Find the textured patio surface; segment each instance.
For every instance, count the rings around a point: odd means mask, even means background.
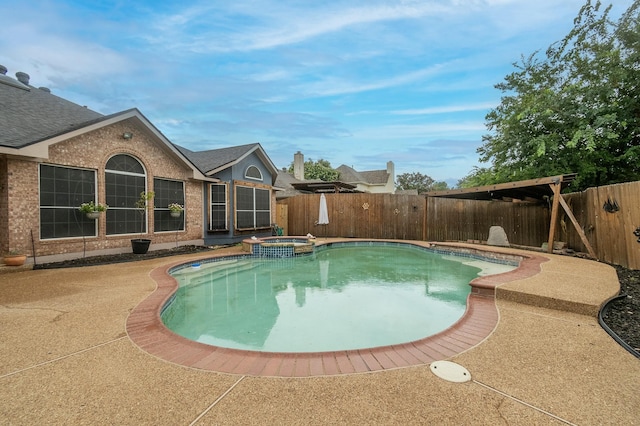
[[[640,424],[639,360],[620,347],[599,326],[593,311],[619,290],[614,268],[592,261],[544,254],[550,261],[540,264],[540,274],[499,285],[496,302],[499,314],[498,325],[485,341],[449,359],[469,369],[473,381],[457,385],[433,376],[427,364],[370,373],[303,378],[258,377],[199,370],[164,361],[137,348],[124,329],[130,312],[155,290],[155,282],[149,275],[154,268],[195,255],[102,266],[55,270],[21,271],[0,276],[0,424],[14,425],[55,424],[117,424],[121,425],[192,424],[484,424],[530,425],[534,424],[625,425]]]

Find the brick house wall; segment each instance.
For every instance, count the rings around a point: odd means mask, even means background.
[[[183,181],[185,192],[185,229],[177,232],[153,232],[153,210],[149,209],[149,220],[148,233],[143,237],[152,239],[151,249],[167,247],[180,242],[201,243],[203,235],[203,182],[189,179],[194,173],[179,160],[172,158],[168,153],[168,147],[158,140],[149,129],[131,120],[125,120],[49,146],[49,159],[41,163],[95,169],[97,174],[97,195],[99,203],[105,201],[105,164],[110,157],[117,154],[128,154],[137,158],[143,165],[147,173],[147,186],[152,192],[154,177]],[[6,176],[6,182],[0,182],[0,195],[7,208],[0,207],[0,219],[3,224],[0,230],[3,251],[14,249],[21,250],[33,256],[33,247],[37,257],[90,252],[95,254],[131,251],[130,240],[141,235],[106,235],[106,224],[103,218],[98,220],[98,237],[72,238],[53,240],[39,240],[39,162],[9,158],[0,160],[0,167],[6,167],[7,174],[1,172],[0,176]],[[123,132],[131,132],[134,136],[129,140],[122,139]]]
[[[8,189],[7,166],[7,160],[5,156],[0,156],[0,253],[5,253],[9,251],[9,236],[8,213]]]

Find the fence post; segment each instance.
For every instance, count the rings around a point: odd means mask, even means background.
[[[553,243],[555,234],[558,212],[559,202],[561,187],[561,183],[559,180],[553,184],[549,184],[553,192],[553,202],[552,207],[550,229],[548,239],[548,243],[547,252],[552,254],[553,250]]]

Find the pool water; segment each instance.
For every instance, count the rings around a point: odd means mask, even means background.
[[[185,268],[172,273],[180,285],[172,303],[163,310],[162,319],[166,326],[177,334],[202,343],[229,348],[270,352],[319,352],[368,348],[415,341],[446,329],[464,314],[471,281],[480,274],[505,272],[516,267],[436,253],[416,247],[374,245],[368,246],[325,248],[312,255],[281,259],[242,259],[204,264],[199,269]]]

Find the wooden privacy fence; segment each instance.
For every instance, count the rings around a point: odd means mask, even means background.
[[[425,198],[423,195],[363,194],[326,194],[329,221],[329,225],[317,225],[319,213],[320,194],[301,195],[277,202],[281,211],[287,212],[279,216],[279,226],[286,228],[286,235],[305,235],[309,233],[322,237],[345,237],[447,241],[486,241],[490,227],[496,225],[503,227],[511,244],[539,247],[548,240],[550,225],[550,209],[548,205],[495,201],[466,200],[445,198]],[[597,259],[635,269],[640,269],[640,244],[633,233],[640,225],[640,181],[588,189],[583,192],[563,195],[594,251]],[[586,252],[585,246],[563,210],[557,219],[555,241],[567,242],[568,247],[580,252]]]
[[[320,194],[301,195],[289,198],[278,203],[288,205],[288,235],[304,235],[311,234],[323,237],[337,237],[380,238],[422,240],[424,235],[425,198],[421,196],[408,195],[356,193],[357,194],[325,194],[329,220],[329,225],[316,225],[319,217]]]
[[[287,229],[289,235],[305,235],[309,233],[317,236],[402,239],[440,241],[461,241],[474,240],[485,241],[488,236],[489,228],[494,225],[503,226],[511,243],[520,245],[539,246],[547,240],[550,216],[548,208],[533,204],[432,198],[415,195],[363,194],[326,194],[329,225],[317,225],[319,213],[320,194],[301,195],[278,202],[287,205]]]
[[[599,260],[628,267],[632,269],[640,269],[640,244],[637,237],[633,233],[636,228],[640,227],[640,181],[592,188],[579,193],[567,194],[563,196],[585,233]],[[568,221],[566,215],[561,214],[558,220],[558,234],[556,240],[566,241],[570,247],[577,251],[586,251],[578,234]]]
[[[496,201],[466,200],[446,198],[427,198],[427,229],[425,241],[487,241],[490,226],[501,226],[505,231],[510,243],[520,245],[540,247],[548,238],[550,215],[549,208],[537,204]]]

